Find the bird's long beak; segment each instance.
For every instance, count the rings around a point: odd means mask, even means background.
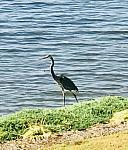
[[[41,59],[46,59],[50,56],[48,55],[45,56],[40,58]]]
[[[44,59],[48,58],[48,56],[47,56],[43,57],[41,58]]]

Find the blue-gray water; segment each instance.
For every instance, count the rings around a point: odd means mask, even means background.
[[[0,115],[7,114],[21,109],[25,107],[59,107],[63,106],[62,95],[60,90],[51,77],[49,70],[50,60],[40,60],[40,57],[50,53],[54,56],[55,62],[55,69],[56,73],[63,73],[73,80],[79,89],[79,93],[78,100],[85,100],[101,96],[110,95],[115,95],[128,96],[128,0],[48,0],[6,0],[4,1],[0,1]],[[71,96],[66,96],[66,103],[71,105],[75,102],[74,98]]]

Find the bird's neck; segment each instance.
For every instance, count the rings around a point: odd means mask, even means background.
[[[56,76],[53,69],[54,65],[54,60],[55,59],[51,58],[51,62],[52,60],[50,68],[51,70],[52,77],[55,78]]]

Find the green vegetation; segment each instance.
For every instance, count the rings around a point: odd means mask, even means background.
[[[71,106],[67,106],[64,108],[43,109],[25,109],[23,110],[7,116],[0,117],[0,141],[10,140],[18,138],[22,138],[25,135],[42,135],[47,132],[56,132],[68,130],[81,130],[89,127],[97,123],[104,123],[108,121],[112,116],[114,112],[118,112],[123,110],[128,109],[128,98],[124,98],[115,96],[107,96],[109,97],[104,97],[94,100],[86,102],[82,102]],[[31,128],[32,131],[33,126],[37,126],[37,130],[34,130],[34,133],[32,134],[28,132]]]

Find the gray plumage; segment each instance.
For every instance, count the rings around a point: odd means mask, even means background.
[[[59,84],[62,90],[63,97],[64,103],[64,107],[65,105],[65,94],[64,90],[68,90],[72,93],[78,103],[78,101],[76,95],[73,91],[77,91],[78,93],[78,89],[71,79],[70,79],[63,75],[59,75],[61,76],[55,74],[53,69],[54,65],[54,60],[52,56],[50,55],[45,56],[43,59],[50,58],[51,60],[50,70],[53,78],[58,84],[58,86]]]

